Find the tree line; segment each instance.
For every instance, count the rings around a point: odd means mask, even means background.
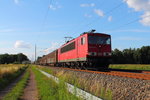
[[[150,64],[150,46],[143,46],[143,47],[135,49],[136,48],[132,49],[132,48],[122,50],[116,49],[115,48],[112,52],[112,58],[111,63],[114,64]],[[21,63],[25,61],[29,61],[29,60],[26,55],[25,55],[21,53],[17,54],[0,54],[0,64],[18,63]]]
[[[26,55],[25,55],[21,53],[17,54],[0,54],[0,64],[4,64],[15,63],[19,64],[25,62],[23,61],[27,62],[28,61],[29,63],[29,60]]]
[[[135,49],[136,48],[132,49],[131,48],[122,50],[114,49],[112,52],[112,64],[150,64],[150,46],[143,46],[143,47]]]

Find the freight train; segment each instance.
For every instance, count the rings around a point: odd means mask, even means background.
[[[107,34],[101,33],[97,33],[93,32],[96,30],[91,30],[93,31],[85,32],[78,37],[69,41],[68,41],[63,45],[59,48],[45,56],[38,60],[38,64],[43,65],[52,65],[60,67],[78,68],[83,69],[93,68],[94,69],[107,69],[109,65],[111,57],[111,36]]]

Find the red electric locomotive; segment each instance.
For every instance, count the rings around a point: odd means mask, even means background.
[[[108,68],[110,57],[111,59],[111,36],[106,34],[98,33],[94,33],[93,29],[91,32],[85,32],[78,37],[70,41],[62,46],[58,49],[58,62],[59,66],[75,67],[86,68],[88,67],[93,68],[99,69],[104,68]]]
[[[50,64],[54,64],[57,66],[69,67],[74,68],[81,68],[85,69],[90,68],[103,69],[107,69],[110,62],[111,54],[111,36],[107,34],[99,33],[94,33],[95,30],[93,30],[89,32],[85,32],[78,37],[72,40],[67,42],[67,43],[63,45],[58,49],[56,50],[52,53],[48,54],[49,56],[45,57],[46,60],[42,59],[41,58],[41,62],[44,61],[43,64],[45,61],[48,65]],[[52,62],[53,61],[49,59],[54,59],[54,58],[56,59]],[[51,55],[55,55],[56,56],[54,57]],[[54,53],[55,52],[55,54]]]

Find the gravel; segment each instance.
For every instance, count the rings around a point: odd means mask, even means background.
[[[50,68],[56,73],[64,71],[63,72],[63,74],[70,74],[82,80],[82,82],[78,81],[84,86],[88,86],[88,87],[84,87],[84,90],[88,91],[92,93],[94,93],[98,88],[102,88],[102,86],[106,90],[110,89],[112,92],[112,99],[115,100],[150,100],[150,80],[144,80],[128,78],[116,76],[112,76],[108,75],[100,74],[85,72],[75,71],[63,69],[54,68]],[[99,96],[99,92],[98,94],[94,94],[98,96]],[[92,87],[89,87],[90,85]]]

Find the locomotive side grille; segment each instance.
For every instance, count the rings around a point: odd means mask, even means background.
[[[102,53],[98,53],[98,56],[102,56]]]

